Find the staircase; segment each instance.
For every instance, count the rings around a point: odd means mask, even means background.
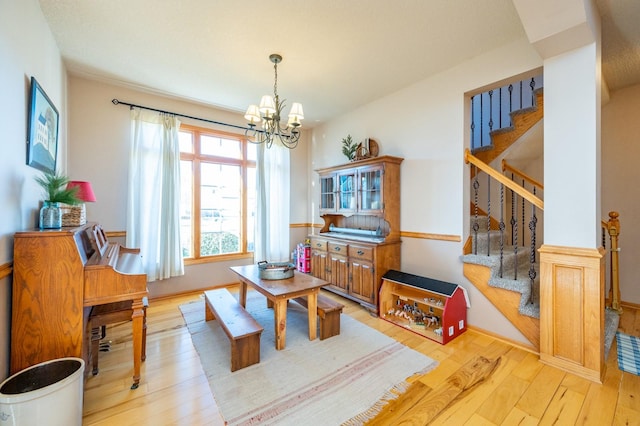
[[[540,269],[537,251],[543,243],[535,235],[543,235],[541,227],[537,229],[539,216],[542,222],[544,202],[536,195],[543,192],[542,184],[517,171],[518,178],[514,180],[514,168],[510,168],[511,179],[488,165],[503,157],[503,171],[505,167],[504,158],[508,157],[513,146],[543,118],[543,90],[538,88],[535,92],[535,106],[511,112],[513,126],[491,132],[492,145],[477,148],[472,155],[467,151],[467,162],[472,164],[471,174],[472,180],[471,232],[462,256],[464,275],[531,343],[535,351],[540,351]],[[619,322],[619,309],[605,309],[605,355],[609,350]],[[606,248],[604,233],[602,245]],[[511,244],[513,233],[515,244]],[[511,194],[510,200],[505,194]]]
[[[491,143],[490,145],[473,150],[473,154],[480,160],[488,164],[505,152],[539,121],[543,119],[544,115],[544,103],[543,88],[534,90],[535,102],[533,106],[514,111],[510,113],[512,125],[510,126],[495,130],[490,133]]]
[[[463,273],[516,328],[538,349],[540,337],[539,314],[539,268],[534,264],[535,277],[533,281],[533,293],[529,275],[530,271],[530,249],[523,246],[519,247],[504,245],[501,251],[500,244],[501,234],[499,230],[487,230],[487,217],[483,216],[478,218],[479,227],[476,236],[472,234],[471,239],[473,250],[464,254],[461,258],[464,264]],[[502,256],[502,267],[500,260]]]

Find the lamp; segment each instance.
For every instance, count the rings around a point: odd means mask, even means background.
[[[90,183],[86,181],[69,181],[67,185],[67,189],[70,189],[76,187],[78,188],[76,195],[77,199],[87,202],[95,202],[96,198],[93,191]]]
[[[301,103],[293,103],[290,111],[288,115],[288,120],[286,126],[281,126],[282,112],[285,105],[285,100],[280,101],[277,91],[277,66],[282,60],[282,56],[277,54],[272,54],[268,57],[274,65],[274,72],[275,76],[274,85],[274,96],[266,95],[262,97],[259,107],[255,105],[250,105],[247,110],[244,117],[248,122],[249,129],[245,130],[245,135],[251,138],[253,143],[266,143],[267,148],[270,148],[276,138],[287,148],[292,149],[297,146],[300,136],[301,121],[304,117],[303,109]],[[262,122],[262,130],[256,129],[256,126]]]
[[[86,222],[86,207],[84,202],[95,202],[96,198],[90,183],[86,181],[68,181],[66,189],[78,188],[76,192],[76,197],[83,202],[77,205],[70,205],[61,207],[63,211],[62,218],[62,226],[75,226],[84,225]]]

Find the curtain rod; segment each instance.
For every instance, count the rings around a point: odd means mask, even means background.
[[[164,113],[191,119],[202,121],[214,124],[227,126],[239,129],[246,130],[250,130],[249,128],[232,124],[196,117],[173,112],[162,110],[144,106],[129,103],[120,101],[115,98],[111,100],[114,105],[125,105],[131,108],[135,107],[157,112]],[[255,131],[260,132],[264,132],[261,130],[255,129]]]

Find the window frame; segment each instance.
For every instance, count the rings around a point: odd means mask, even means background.
[[[190,161],[192,169],[192,199],[191,230],[192,252],[190,257],[182,257],[185,265],[217,262],[237,259],[254,258],[254,251],[247,251],[248,209],[248,201],[247,180],[249,168],[256,168],[256,160],[248,160],[248,146],[252,143],[245,135],[181,123],[179,132],[187,132],[192,134],[193,152],[189,153],[180,151],[180,161]],[[240,201],[241,206],[240,217],[241,226],[240,235],[240,252],[209,255],[204,256],[200,255],[201,241],[201,163],[233,165],[240,166],[241,178]],[[201,135],[237,140],[240,142],[241,158],[222,157],[213,155],[201,154]]]

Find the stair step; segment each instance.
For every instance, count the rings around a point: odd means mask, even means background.
[[[499,248],[502,239],[502,245],[512,245],[511,239],[506,232],[502,233],[497,230],[492,230],[488,232],[486,230],[482,231],[480,230],[476,233],[472,231],[470,235],[473,242],[477,241],[480,247],[484,247],[486,252],[486,246],[489,245],[492,247]],[[528,249],[530,250],[530,246]]]
[[[517,256],[518,260],[517,279],[515,279],[514,262],[516,256],[513,252],[513,248],[510,246],[510,252],[504,255],[503,260],[502,277],[500,277],[500,259],[499,254],[486,255],[474,254],[462,255],[461,260],[465,263],[471,263],[489,267],[491,270],[491,276],[488,282],[490,286],[520,293],[522,295],[519,308],[519,313],[539,319],[539,265],[535,262],[533,270],[535,274],[533,282],[533,302],[532,304],[531,289],[532,284],[529,276],[531,265],[529,261],[529,254],[523,250],[524,254],[519,252]]]

